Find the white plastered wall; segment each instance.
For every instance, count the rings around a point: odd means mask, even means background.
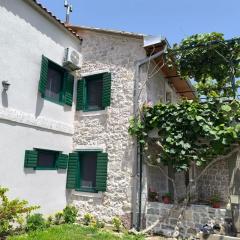
[[[0,63],[0,173],[0,185],[10,188],[9,196],[27,199],[32,204],[37,204],[41,206],[40,212],[47,213],[53,213],[62,209],[66,204],[66,171],[49,170],[35,171],[28,169],[24,169],[24,154],[27,149],[39,148],[62,151],[67,154],[72,151],[73,122],[75,109],[75,104],[71,107],[65,105],[63,106],[43,99],[38,92],[38,84],[40,75],[42,54],[62,66],[62,64],[65,48],[70,46],[79,51],[80,41],[44,15],[27,3],[31,1],[15,0],[0,0],[0,50],[1,54]],[[6,80],[11,84],[7,92],[2,91],[2,81]]]
[[[70,151],[72,140],[69,136],[41,130],[35,128],[27,127],[12,123],[4,120],[0,120],[0,128],[1,132],[0,143],[1,148],[0,149],[0,185],[9,188],[9,196],[13,198],[17,197],[28,200],[32,204],[42,206],[38,211],[42,212],[46,214],[50,214],[63,209],[66,204],[66,198],[65,194],[66,184],[66,170],[56,171],[58,170],[42,170],[24,169],[24,158],[25,150],[28,149],[38,148],[62,151],[67,154]]]
[[[56,104],[42,99],[38,92],[38,83],[40,75],[42,54],[62,66],[64,55],[64,48],[71,46],[77,50],[80,46],[80,42],[68,33],[60,28],[38,12],[23,0],[2,0],[0,3],[0,50],[1,54],[0,63],[0,72],[1,70],[0,83],[4,80],[8,81],[11,85],[7,94],[2,94],[0,100],[0,108],[4,107],[6,111],[9,109],[15,109],[22,112],[31,114],[36,117],[43,117],[68,124],[72,124],[74,116],[73,108]]]

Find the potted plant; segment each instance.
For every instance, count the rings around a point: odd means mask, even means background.
[[[168,192],[166,193],[162,196],[163,203],[165,204],[169,204],[171,200],[171,194]]]
[[[220,208],[220,204],[221,200],[219,196],[217,195],[213,195],[210,199],[211,204],[213,208]]]
[[[149,201],[154,202],[158,201],[158,193],[152,189],[150,188],[149,187],[148,193],[148,197]]]

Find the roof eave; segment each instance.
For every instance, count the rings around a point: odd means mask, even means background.
[[[62,30],[67,31],[65,32],[69,34],[73,37],[77,39],[79,40],[77,41],[82,41],[82,39],[74,30],[69,27],[50,11],[49,11],[40,3],[36,0],[24,0],[28,3],[33,7],[39,12],[41,13],[50,20],[59,26]]]
[[[132,32],[122,31],[107,29],[97,28],[93,27],[81,26],[75,26],[71,25],[70,28],[74,30],[76,32],[78,32],[82,30],[89,31],[99,32],[109,34],[120,35],[124,36],[137,38],[140,39],[144,39],[142,38],[147,35],[135,33]]]

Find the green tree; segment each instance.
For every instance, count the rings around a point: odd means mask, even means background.
[[[203,95],[209,97],[233,97],[236,93],[240,83],[237,80],[235,87],[233,84],[233,78],[240,78],[240,38],[234,38],[226,41],[222,33],[211,32],[213,33],[201,34],[196,34],[186,38],[178,44],[175,44],[173,48],[168,50],[168,54],[166,55],[169,66],[176,66],[180,75],[183,79],[194,79],[196,83],[195,87],[198,91],[199,95]]]

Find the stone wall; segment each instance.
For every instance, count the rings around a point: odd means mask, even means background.
[[[218,162],[208,169],[202,176],[198,182],[197,187],[198,199],[201,200],[205,201],[209,201],[210,198],[215,195],[219,196],[223,202],[227,202],[228,200],[228,196],[229,176],[229,169],[228,162],[227,160],[223,160],[219,162]]]
[[[233,171],[229,166],[236,157],[234,155],[232,159],[223,160],[218,162],[209,168],[199,179],[197,184],[195,200],[201,202],[208,202],[212,196],[216,195],[220,197],[222,203],[228,203],[229,190],[228,189],[230,185],[230,175]],[[157,168],[153,169],[154,168],[149,168],[148,173],[148,187],[150,187],[157,191],[157,192],[162,193],[169,191],[168,188],[167,183],[164,176],[159,172]],[[186,193],[185,178],[183,171],[179,173],[175,173],[175,179],[177,179],[176,183],[176,187],[178,199],[183,199]],[[197,176],[203,170],[201,169],[197,169]],[[236,189],[239,188],[235,183],[232,189]],[[236,165],[235,161],[233,165]]]
[[[148,188],[151,188],[151,190],[157,192],[160,198],[161,198],[163,194],[167,193],[169,191],[168,186],[168,180],[160,171],[157,167],[148,167],[148,176],[147,174],[148,180]],[[166,173],[167,175],[167,167],[163,167]]]
[[[142,46],[142,39],[129,37],[111,35],[87,31],[79,33],[83,39],[82,52],[84,59],[83,66],[81,70],[80,77],[84,75],[91,75],[98,72],[110,71],[112,75],[111,102],[111,106],[102,111],[90,112],[77,112],[75,118],[75,131],[73,139],[74,149],[85,148],[85,149],[97,147],[108,153],[109,160],[108,165],[107,192],[101,193],[97,193],[87,194],[79,192],[73,192],[70,199],[79,209],[80,217],[89,212],[98,218],[108,222],[116,215],[121,216],[125,222],[125,225],[130,226],[130,221],[132,209],[132,190],[137,187],[133,185],[133,181],[136,176],[133,171],[134,165],[134,144],[133,139],[128,135],[129,119],[133,112],[133,97],[135,66],[136,61],[145,57],[145,52]]]
[[[186,188],[185,176],[185,172],[176,172],[175,175],[175,181],[176,187],[177,197],[180,201],[181,200],[186,196],[187,189]]]
[[[208,224],[211,223],[223,225],[224,223],[224,219],[229,219],[231,216],[229,212],[225,209],[215,209],[209,206],[203,205],[191,205],[185,210],[183,219],[181,222],[179,230],[180,234],[184,237],[196,234],[204,224]],[[178,221],[178,218],[181,212],[181,209],[175,207],[171,204],[166,204],[154,202],[149,202],[147,206],[146,217],[146,226],[148,227],[152,225],[156,221],[160,218],[160,222],[153,230],[153,232],[163,234],[169,236],[171,236]]]

